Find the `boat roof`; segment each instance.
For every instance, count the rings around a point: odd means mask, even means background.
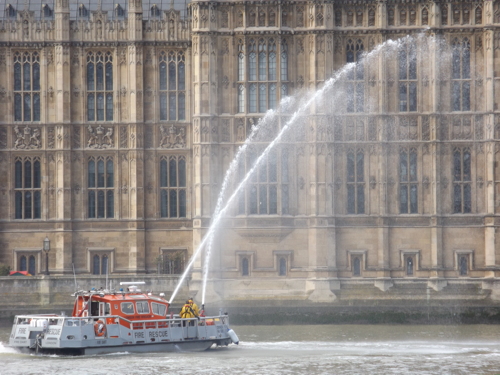
[[[77,297],[81,296],[85,299],[92,297],[92,299],[97,298],[101,300],[116,301],[123,301],[146,300],[151,300],[162,303],[167,304],[169,303],[163,298],[154,295],[148,292],[146,293],[138,291],[126,291],[104,290],[92,290],[88,291],[79,291],[72,294]]]

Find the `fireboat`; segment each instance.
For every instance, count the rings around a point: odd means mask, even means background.
[[[122,352],[203,351],[215,346],[226,346],[240,343],[237,335],[229,326],[229,316],[221,311],[218,316],[202,316],[191,318],[183,318],[169,312],[169,303],[161,292],[158,297],[148,292],[143,292],[135,285],[131,285],[124,290],[93,289],[89,291],[78,291],[74,293],[75,301],[71,316],[53,314],[21,315],[15,316],[8,346],[19,350],[44,354],[89,355]],[[121,282],[122,286],[132,284]]]

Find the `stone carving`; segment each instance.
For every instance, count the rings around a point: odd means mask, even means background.
[[[165,125],[160,125],[160,131],[161,135],[160,146],[162,148],[186,148],[186,137],[185,130],[182,126],[177,129],[173,124],[167,129]]]
[[[98,125],[95,129],[89,124],[87,128],[89,134],[88,138],[87,147],[97,149],[104,149],[114,147],[113,135],[114,131],[112,127],[107,128],[106,133],[103,125]]]
[[[14,129],[15,134],[14,149],[41,149],[41,138],[40,129],[38,128],[31,129],[28,125],[21,131],[17,124]]]

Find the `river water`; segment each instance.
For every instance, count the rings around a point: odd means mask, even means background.
[[[466,375],[477,374],[500,375],[500,325],[472,325],[450,326],[428,325],[298,325],[276,326],[233,326],[241,341],[239,346],[234,345],[196,353],[161,353],[139,354],[118,353],[109,355],[75,357],[55,356],[37,356],[17,353],[6,346],[10,332],[10,322],[0,324],[0,375],[19,374],[143,374],[348,374],[398,374],[441,374]]]

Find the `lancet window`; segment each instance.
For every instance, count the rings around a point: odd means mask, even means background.
[[[365,214],[365,192],[364,169],[364,154],[362,150],[349,150],[347,154],[347,214]]]
[[[40,65],[38,52],[28,52],[20,53],[18,52],[14,54],[14,121],[40,121]]]
[[[461,42],[457,37],[452,44],[452,63],[451,86],[452,91],[451,94],[451,105],[453,111],[470,111],[471,109],[470,103],[471,77],[471,63],[470,42],[466,37]]]
[[[411,42],[401,46],[398,52],[399,68],[399,108],[400,112],[412,112],[417,111],[417,59],[415,46]]]
[[[399,188],[400,192],[400,213],[404,214],[409,213],[418,213],[418,189],[417,166],[417,150],[412,148],[411,150],[404,149],[400,151],[400,165],[399,169],[400,179],[400,184]]]
[[[364,112],[364,68],[363,57],[364,47],[361,40],[353,41],[348,39],[346,50],[346,63],[355,63],[347,72],[346,88],[347,100],[347,112]]]
[[[14,185],[15,197],[15,219],[41,219],[41,163],[39,157],[28,157],[24,158],[18,157],[15,162],[15,181]]]
[[[468,273],[468,259],[469,257],[465,255],[463,255],[459,257],[459,272],[460,276],[466,276]]]
[[[87,121],[113,121],[113,61],[111,52],[88,52],[87,57]]]
[[[279,52],[275,39],[266,39],[262,38],[258,42],[254,39],[249,40],[245,55],[243,44],[239,44],[238,61],[238,112],[263,113],[269,109],[273,109],[277,108],[280,93],[277,92],[281,90],[281,97],[288,95],[288,54],[287,45],[285,41],[281,43]]]
[[[361,262],[360,257],[357,256],[353,258],[353,268],[352,272],[353,276],[361,276]]]
[[[88,162],[88,218],[114,218],[114,163],[112,157],[91,157]]]
[[[186,217],[187,208],[186,189],[186,160],[184,156],[179,156],[172,155],[162,157],[160,164],[160,205],[161,217],[170,218],[181,218]]]
[[[279,150],[272,149],[269,153],[260,163],[260,164],[252,173],[246,189],[239,194],[238,214],[261,215],[288,214],[289,197],[288,193],[289,181],[288,151],[285,147]],[[239,163],[238,172],[239,181],[242,181],[248,171],[252,169],[259,155],[256,148],[253,148],[248,151],[246,160]]]
[[[472,180],[471,173],[471,153],[469,148],[456,148],[453,153],[453,213],[471,213],[471,184]]]
[[[178,52],[170,51],[168,52],[162,51],[159,56],[160,106],[160,120],[165,121],[180,121],[185,120],[186,106],[185,56],[183,52]]]

